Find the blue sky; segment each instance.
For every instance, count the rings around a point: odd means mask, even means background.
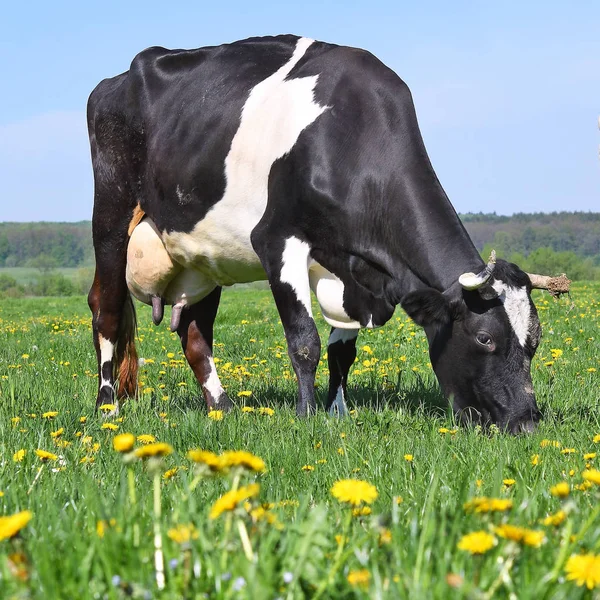
[[[600,1],[588,0],[573,2],[537,1],[474,2],[332,1],[325,0],[229,2],[170,2],[138,1],[11,2],[2,10],[0,121],[0,221],[58,220],[73,221],[91,218],[93,188],[85,121],[87,95],[100,80],[126,70],[135,53],[151,45],[185,48],[211,45],[260,34],[295,33],[321,40],[367,48],[396,71],[411,87],[423,136],[437,174],[458,211],[509,213],[564,210],[600,211],[600,173],[598,116],[600,112]]]

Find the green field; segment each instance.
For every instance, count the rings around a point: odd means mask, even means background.
[[[223,382],[238,408],[218,421],[208,416],[174,333],[151,324],[149,308],[139,307],[139,353],[146,361],[140,372],[139,400],[127,403],[118,418],[103,419],[93,414],[97,379],[89,312],[84,297],[3,300],[0,306],[0,424],[3,468],[0,477],[0,503],[4,516],[30,510],[33,518],[12,538],[11,521],[0,520],[0,598],[520,598],[598,598],[600,582],[600,487],[591,482],[600,464],[600,358],[600,285],[574,285],[571,298],[555,302],[547,294],[535,296],[545,334],[532,366],[535,390],[544,419],[535,435],[517,437],[456,426],[430,371],[425,335],[399,310],[384,329],[361,332],[349,390],[350,418],[332,419],[322,412],[307,421],[294,417],[296,389],[281,326],[268,290],[238,289],[225,291],[216,328],[215,355]],[[265,460],[266,472],[256,473],[237,468],[214,474],[185,456],[193,447],[212,451],[245,450]],[[173,452],[161,459],[142,460],[115,452],[112,439],[124,432],[151,436],[172,446]],[[340,479],[361,479],[376,487],[378,498],[353,510],[332,495],[332,485]],[[209,512],[224,493],[257,482],[261,492],[249,487],[247,504],[240,497],[213,520]],[[324,404],[328,372],[325,359],[318,373],[318,403]],[[464,503],[482,497],[511,501],[479,504],[480,512],[465,510]],[[462,538],[474,531],[482,531],[479,549]],[[552,495],[551,486],[566,481],[567,497]],[[165,580],[163,584],[158,546],[162,546]],[[35,450],[52,453],[43,461]],[[323,341],[328,330],[319,318]]]
[[[0,275],[6,275],[15,279],[20,284],[31,284],[40,278],[41,274],[40,270],[36,268],[22,267],[0,267]],[[59,273],[72,281],[75,281],[81,269],[79,268],[61,267],[61,268],[52,269],[54,273]]]

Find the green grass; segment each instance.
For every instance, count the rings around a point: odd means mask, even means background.
[[[41,275],[40,270],[36,268],[22,267],[0,267],[0,275],[6,275],[14,278],[18,284],[24,285],[33,283],[39,279]],[[81,269],[80,267],[62,267],[60,268],[52,269],[52,273],[58,273],[75,282]]]
[[[566,579],[565,563],[572,554],[600,551],[600,526],[598,489],[578,490],[586,463],[598,469],[599,458],[585,460],[582,455],[600,449],[592,440],[600,431],[600,359],[598,348],[600,317],[600,285],[575,285],[571,302],[536,296],[545,335],[532,366],[538,403],[545,417],[535,435],[517,437],[462,427],[454,434],[438,432],[456,427],[428,364],[426,337],[399,311],[384,329],[361,332],[349,393],[353,417],[337,420],[320,413],[307,421],[295,418],[296,387],[275,308],[268,291],[245,288],[225,291],[215,333],[217,365],[228,394],[241,405],[274,408],[272,416],[237,409],[217,422],[208,417],[191,371],[183,361],[179,343],[164,325],[153,327],[148,307],[138,307],[141,368],[139,400],[127,403],[118,419],[101,420],[93,411],[97,381],[88,309],[84,297],[4,300],[0,307],[0,440],[3,461],[0,482],[2,515],[30,509],[34,517],[18,536],[0,542],[0,598],[303,598],[322,594],[321,598],[584,598],[589,592]],[[244,508],[212,520],[207,517],[212,505],[232,484],[233,475],[198,479],[186,452],[193,447],[215,451],[245,449],[263,458],[268,468],[265,474],[243,476],[241,483],[260,482],[259,502],[269,503],[281,528],[263,520],[255,522]],[[496,537],[496,545],[480,557],[456,548],[463,535],[476,530],[491,531],[502,522],[545,531],[545,541],[538,549]],[[128,464],[111,448],[115,432],[101,428],[104,422],[116,423],[119,433],[150,434],[174,447],[174,453],[154,465],[137,461]],[[376,486],[378,493],[370,515],[355,517],[329,493],[335,480],[361,478]],[[466,514],[462,504],[481,495],[513,499],[512,510],[494,515]],[[165,590],[156,589],[154,524],[162,537],[166,575]],[[192,523],[198,537],[180,545],[167,535],[171,528]],[[543,526],[540,520],[562,508],[569,515],[559,527]],[[550,495],[550,487],[560,481],[568,481],[572,491],[565,501]],[[324,405],[327,375],[325,360],[318,373],[317,402]],[[154,468],[159,469],[161,517],[154,517]],[[245,524],[254,559],[250,561],[241,543],[239,522]],[[60,456],[56,462],[41,463],[34,450],[45,449]],[[348,576],[366,569],[369,578],[363,586],[349,582]],[[24,461],[14,462],[13,453],[26,449]],[[176,466],[180,469],[167,481],[161,475]],[[541,444],[542,440],[558,441],[561,448]],[[59,412],[53,419],[42,418],[47,411]],[[319,317],[323,341],[328,331]],[[60,438],[49,435],[63,428]]]

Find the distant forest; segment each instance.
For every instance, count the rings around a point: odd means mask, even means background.
[[[461,219],[479,251],[485,259],[493,247],[499,256],[516,263],[527,271],[551,274],[566,272],[571,279],[600,279],[600,213],[568,212],[517,214],[509,217],[494,214],[472,213],[461,215]],[[88,273],[94,263],[90,221],[75,223],[0,223],[0,267],[34,267],[48,280],[60,283],[62,275],[53,270],[65,267],[77,267],[82,269],[82,278],[91,277]],[[0,293],[12,284],[4,274],[0,287]],[[24,293],[34,293],[30,287]],[[69,287],[64,281],[65,287],[64,294]],[[81,284],[78,289],[82,289],[86,284]]]

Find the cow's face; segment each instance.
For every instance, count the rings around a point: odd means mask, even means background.
[[[415,321],[424,327],[428,338],[432,366],[447,398],[452,399],[455,412],[461,419],[470,419],[483,424],[493,423],[513,433],[533,431],[540,416],[531,382],[530,366],[541,337],[541,329],[537,312],[530,295],[531,287],[528,276],[515,265],[498,260],[492,276],[480,288],[469,290],[457,285],[443,294],[433,289],[427,289],[411,293],[403,299],[402,306]]]

